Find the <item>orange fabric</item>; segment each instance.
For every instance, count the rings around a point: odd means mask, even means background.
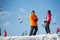
[[[37,26],[37,22],[34,21],[37,20],[38,22],[38,19],[36,15],[32,13],[31,13],[29,17],[30,21],[30,26]]]

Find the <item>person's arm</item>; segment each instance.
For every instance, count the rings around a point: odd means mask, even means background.
[[[36,16],[37,17],[33,20],[36,22],[38,21],[38,17]]]
[[[30,21],[34,21],[33,17],[30,13],[29,19]]]

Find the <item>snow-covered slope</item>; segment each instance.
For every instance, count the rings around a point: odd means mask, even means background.
[[[60,40],[60,35],[54,34],[40,34],[42,35],[30,36],[12,36],[2,37],[1,35],[0,40]]]

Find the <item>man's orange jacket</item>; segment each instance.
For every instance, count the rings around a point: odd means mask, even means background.
[[[37,23],[38,19],[36,15],[32,13],[31,13],[29,17],[30,21],[30,26],[38,26]]]

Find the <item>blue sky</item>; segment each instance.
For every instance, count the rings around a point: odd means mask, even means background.
[[[21,36],[23,31],[24,33],[26,29],[27,35],[29,35],[30,30],[29,19],[28,21],[29,14],[30,14],[32,10],[34,10],[36,14],[37,15],[39,20],[38,21],[38,28],[39,34],[46,34],[45,30],[42,26],[42,24],[46,17],[48,9],[49,10],[51,10],[52,16],[52,20],[50,26],[51,32],[52,34],[56,33],[56,28],[59,27],[60,27],[60,22],[59,24],[60,20],[59,17],[60,19],[60,0],[1,0],[2,8],[3,11],[0,13],[0,25],[1,29],[2,33],[1,31],[3,37],[4,28],[7,32],[7,36],[17,36],[15,35]],[[17,20],[21,17],[23,21],[22,23],[17,22],[19,21]],[[54,22],[58,23],[53,25]],[[38,33],[37,32],[37,34],[38,34]]]

